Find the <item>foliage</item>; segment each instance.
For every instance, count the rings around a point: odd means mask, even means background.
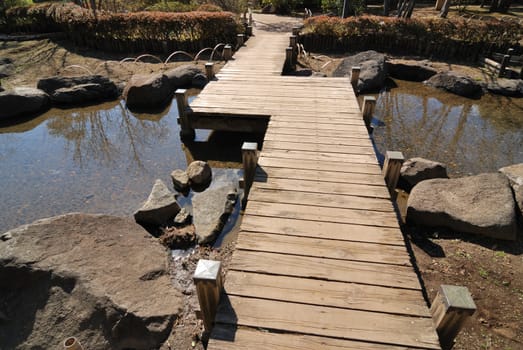
[[[283,14],[288,14],[292,12],[293,11],[299,10],[303,10],[304,6],[304,0],[266,0],[262,2],[264,6],[269,5],[273,5],[271,6],[275,9],[276,13]]]
[[[58,30],[65,31],[77,43],[83,44],[117,40],[122,41],[149,41],[153,42],[174,41],[179,43],[188,42],[203,42],[207,43],[228,42],[234,42],[240,27],[235,15],[229,12],[204,12],[200,11],[179,13],[163,12],[114,13],[103,11],[99,11],[96,19],[91,11],[71,3],[46,3],[30,7],[20,7],[12,8],[7,11],[8,20],[4,31],[12,32],[19,31],[40,32]]]
[[[438,43],[453,40],[471,43],[495,43],[501,45],[518,43],[522,36],[522,28],[517,21],[501,21],[493,19],[485,20],[457,18],[448,19],[436,18],[425,18],[405,19],[388,17],[370,16],[351,17],[344,19],[336,17],[319,16],[310,18],[305,21],[304,33],[310,33],[323,36],[329,36],[339,39],[354,36],[385,35],[391,39],[408,37],[416,41],[428,41]]]
[[[207,3],[200,5],[197,9],[197,11],[216,12],[220,12],[224,10],[220,7],[220,6],[209,3]]]
[[[322,9],[324,12],[328,12],[332,13],[337,16],[341,16],[343,11],[344,0],[322,0]],[[359,15],[364,12],[365,6],[364,0],[346,0],[349,1],[350,12],[350,15]]]
[[[170,1],[168,2],[159,2],[153,5],[146,8],[145,11],[153,11],[174,12],[188,12],[196,10],[198,6],[193,3],[186,3],[175,1]]]
[[[33,3],[32,2],[31,0],[0,0],[0,25],[6,23],[7,19],[6,15],[6,11],[11,8],[16,7],[24,6],[28,6]]]

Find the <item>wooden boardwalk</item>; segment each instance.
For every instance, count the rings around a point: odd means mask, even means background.
[[[386,186],[349,80],[344,78],[281,77],[289,34],[258,31],[224,68],[191,104],[192,113],[189,117],[201,122],[200,126],[214,118],[234,130],[235,118],[269,121],[256,175],[242,223],[237,245],[230,264],[208,349],[214,350],[223,349],[440,349],[438,338],[416,274],[410,260]]]

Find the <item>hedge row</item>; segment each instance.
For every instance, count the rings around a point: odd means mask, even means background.
[[[236,39],[236,35],[241,29],[233,13],[225,12],[193,12],[177,13],[155,12],[120,13],[98,12],[96,18],[91,11],[70,3],[50,3],[27,7],[19,7],[8,10],[7,17],[7,22],[1,30],[8,33],[19,32],[41,32],[64,31],[76,44],[118,51],[143,51],[160,52],[171,48],[193,51],[222,42],[233,43]]]
[[[522,34],[522,29],[518,22],[493,20],[424,18],[406,19],[388,17],[370,16],[353,17],[344,19],[334,17],[321,16],[309,18],[306,22],[300,40],[304,44],[306,49],[314,51],[352,51],[368,49],[373,49],[397,53],[413,54],[446,58],[459,58],[473,60],[479,55],[491,50],[503,50],[512,46],[517,46]]]

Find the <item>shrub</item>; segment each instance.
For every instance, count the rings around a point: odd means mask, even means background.
[[[197,11],[214,12],[220,12],[224,10],[220,7],[216,5],[208,3],[206,3],[201,5],[200,5],[197,10]]]
[[[147,7],[145,11],[153,11],[174,12],[188,12],[196,10],[197,6],[196,4],[190,3],[186,3],[175,1],[173,2],[160,2],[152,6]]]

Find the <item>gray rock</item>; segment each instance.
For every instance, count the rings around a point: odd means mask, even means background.
[[[36,114],[45,110],[49,107],[49,96],[43,91],[35,88],[19,87],[11,91],[6,91],[0,92],[0,119],[4,119],[27,115]]]
[[[0,236],[0,238],[2,241],[6,241],[12,239],[12,234],[8,232],[5,233]]]
[[[422,158],[412,158],[405,161],[400,171],[399,187],[409,191],[418,183],[424,180],[438,178],[448,178],[446,168],[444,164]]]
[[[183,193],[189,190],[190,184],[189,177],[186,171],[184,171],[180,169],[175,169],[171,174],[171,176],[173,183],[174,188],[178,191]]]
[[[177,225],[183,225],[189,223],[190,220],[192,216],[190,212],[185,208],[182,208],[175,217],[174,222]]]
[[[174,90],[170,86],[167,76],[163,74],[153,74],[151,75],[133,75],[130,80],[126,85],[123,92],[123,97],[126,101],[127,108],[142,108],[153,107],[157,108],[166,104],[172,95]]]
[[[193,210],[193,221],[198,239],[198,244],[204,244],[212,242],[221,231],[229,215],[233,212],[235,203],[237,196],[235,187],[232,185],[224,185],[224,186],[208,189],[203,192],[195,194],[192,200]]]
[[[508,178],[514,193],[519,213],[520,219],[520,223],[523,227],[523,220],[521,220],[523,217],[523,163],[519,163],[521,164],[517,164],[501,168],[499,171],[504,174]]]
[[[207,85],[208,81],[206,75],[200,73],[200,74],[195,75],[192,80],[191,86],[198,89],[202,89]]]
[[[186,171],[190,181],[191,186],[206,186],[211,182],[212,178],[212,171],[210,167],[206,162],[202,161],[194,161],[189,164]]]
[[[387,67],[385,64],[385,55],[375,52],[377,51],[366,51],[343,59],[343,60],[333,73],[334,77],[350,76],[351,72],[353,66],[360,66],[361,70],[357,87],[357,91],[361,93],[380,90],[384,86],[387,75]]]
[[[12,59],[11,59],[7,57],[0,57],[0,65],[4,65],[11,64],[13,63]]]
[[[112,99],[118,97],[118,90],[114,82],[106,77],[99,75],[88,75],[90,76],[66,77],[56,76],[40,79],[37,84],[38,88],[44,91],[51,96],[58,90],[68,88],[72,88],[78,85],[83,85],[87,84],[92,85],[99,85],[98,90],[102,91],[105,95],[100,98],[100,100],[105,99]]]
[[[184,303],[183,295],[172,286],[168,270],[168,252],[140,226],[130,219],[101,215],[70,214],[43,220],[9,231],[13,238],[5,242],[0,241],[0,300],[8,301],[1,308],[9,322],[2,322],[0,329],[0,349],[28,349],[33,348],[50,349],[61,348],[64,340],[73,335],[80,339],[85,349],[143,349],[160,348],[171,332],[174,323],[181,314]]]
[[[148,198],[141,208],[134,213],[135,221],[141,224],[159,226],[164,225],[174,219],[180,210],[180,207],[176,200],[175,196],[160,179],[157,179]]]
[[[207,83],[207,80],[203,71],[197,67],[193,65],[183,65],[167,71],[163,74],[165,74],[172,89],[174,90],[178,88],[190,87],[193,86],[194,78],[200,74],[204,76]]]
[[[447,91],[461,96],[468,97],[475,97],[479,96],[482,92],[482,88],[480,84],[471,78],[467,76],[458,74],[453,72],[443,72],[435,75],[429,79],[424,82],[424,84],[437,88],[443,89]]]
[[[489,173],[455,179],[435,179],[422,181],[413,188],[408,200],[407,217],[408,222],[423,226],[436,227],[445,227],[458,232],[473,233],[500,239],[515,240],[517,231],[515,204],[511,189],[507,178],[499,173]]]
[[[106,100],[117,96],[116,90],[116,86],[109,91],[107,91],[101,84],[82,84],[71,87],[60,88],[54,91],[50,96],[52,102],[59,104],[80,104]]]
[[[387,62],[388,72],[390,76],[397,79],[410,81],[421,82],[426,80],[437,74],[436,70],[428,66],[424,62],[414,63],[395,63]]]
[[[488,91],[495,94],[513,97],[518,97],[523,96],[523,80],[519,79],[508,79],[500,78],[493,82],[489,83],[487,86]]]
[[[14,74],[15,72],[15,66],[12,64],[0,64],[0,78],[5,78],[10,76]]]

